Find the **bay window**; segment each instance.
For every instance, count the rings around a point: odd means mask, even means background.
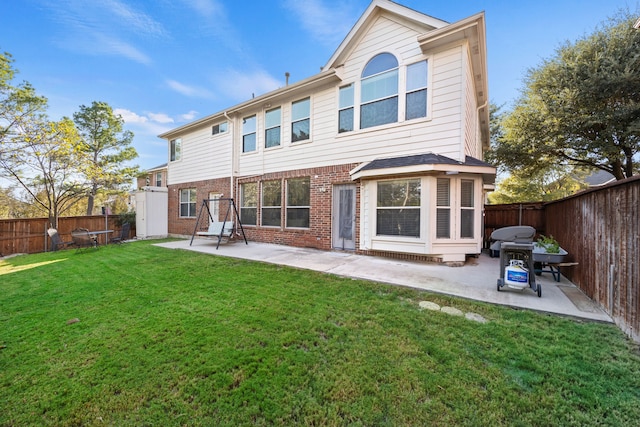
[[[420,237],[420,230],[421,190],[421,179],[404,179],[402,180],[384,181],[378,182],[377,187],[376,230],[376,235]]]
[[[460,207],[460,238],[474,238],[474,219],[475,215],[474,202],[474,180],[461,180]]]
[[[451,232],[450,228],[451,220],[451,208],[450,185],[450,180],[445,178],[437,178],[436,201],[436,238],[441,239],[447,239],[451,238]]]

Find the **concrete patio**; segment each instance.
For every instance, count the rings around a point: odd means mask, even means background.
[[[477,258],[470,258],[463,267],[452,267],[437,264],[395,260],[387,258],[359,255],[350,252],[328,251],[262,243],[237,241],[221,245],[216,250],[216,240],[196,238],[190,246],[190,239],[157,244],[164,248],[189,250],[214,255],[245,259],[318,271],[346,277],[369,280],[419,289],[502,305],[604,322],[612,322],[611,318],[578,288],[562,276],[560,282],[555,282],[550,273],[544,273],[535,279],[543,286],[541,299],[528,288],[522,291],[503,288],[499,293],[495,285],[499,274],[499,260],[484,254]]]

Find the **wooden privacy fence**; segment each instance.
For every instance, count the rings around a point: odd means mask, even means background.
[[[491,234],[495,229],[508,226],[527,225],[534,227],[540,234],[544,234],[546,229],[545,222],[545,205],[541,203],[525,203],[497,205],[486,205],[484,216],[484,247],[488,248]]]
[[[47,218],[30,218],[26,219],[0,219],[0,254],[5,256],[17,253],[37,253],[51,250],[51,241],[47,233],[49,222]],[[80,216],[76,217],[63,217],[58,219],[58,231],[63,241],[71,241],[71,231],[78,228],[85,228],[89,230],[115,230],[109,237],[120,234],[121,226],[116,224],[116,216],[107,217],[103,216]],[[135,236],[135,224],[132,224],[131,236]],[[105,237],[100,236],[98,241],[103,242]]]
[[[576,267],[566,269],[562,272],[587,295],[597,303],[613,318],[617,325],[635,341],[640,341],[640,175],[599,188],[587,190],[567,198],[543,204],[521,204],[485,206],[485,242],[494,229],[513,225],[529,225],[535,227],[539,234],[552,235],[569,254],[567,260],[579,263]]]
[[[567,277],[607,311],[621,329],[636,341],[640,340],[640,176],[609,184],[602,189],[589,190],[568,198],[547,204],[545,213],[548,233],[554,236],[569,253],[570,260],[580,263],[578,267],[566,270]]]

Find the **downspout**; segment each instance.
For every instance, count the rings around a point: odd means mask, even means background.
[[[234,197],[234,180],[235,172],[234,174],[235,164],[235,136],[234,127],[235,129],[234,123],[229,116],[227,110],[223,114],[228,121],[230,126],[229,129],[230,129],[232,146],[231,149],[231,162],[230,185],[230,198],[233,199]]]
[[[481,106],[477,107],[476,112],[476,119],[480,122],[479,115],[480,110],[488,106],[488,98]],[[484,150],[481,149],[482,159],[480,160],[484,160]],[[482,138],[482,133],[481,131],[480,138]],[[482,140],[481,142],[481,146],[482,148]],[[490,139],[490,135],[489,134],[489,139]],[[489,140],[489,145],[490,143],[490,141]],[[489,125],[490,127],[490,122]]]

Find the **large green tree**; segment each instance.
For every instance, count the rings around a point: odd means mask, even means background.
[[[121,192],[129,185],[139,172],[137,166],[131,166],[126,163],[137,158],[137,152],[132,145],[133,137],[133,132],[123,130],[124,121],[119,115],[115,115],[112,109],[107,103],[94,101],[91,106],[80,106],[80,111],[74,114],[73,118],[83,140],[83,150],[88,156],[89,161],[84,167],[83,172],[89,184],[87,208],[87,215],[92,215],[95,198],[99,191],[107,193],[112,192],[116,193]]]
[[[27,82],[14,83],[17,72],[13,67],[13,57],[8,53],[1,53],[0,58],[0,177],[8,181],[13,189],[6,194],[22,208],[6,213],[14,215],[32,210],[48,217],[52,226],[56,225],[58,216],[66,211],[84,194],[84,190],[78,181],[79,177],[76,173],[81,155],[76,149],[78,141],[76,129],[71,120],[63,119],[57,122],[50,121],[46,116],[47,99],[37,94],[34,88]],[[26,203],[34,209],[24,209]]]
[[[37,95],[34,88],[27,82],[21,82],[15,85],[14,81],[17,71],[12,65],[14,61],[10,53],[5,52],[0,52],[0,156],[4,153],[4,147],[3,143],[15,133],[21,124],[28,120],[35,114],[40,113],[46,109],[47,99]]]
[[[573,43],[568,42],[556,50],[555,55],[537,68],[529,70],[525,78],[525,87],[513,111],[505,115],[501,121],[503,133],[496,139],[488,158],[517,174],[525,176],[552,165],[604,170],[621,180],[637,173],[638,154],[640,150],[640,32],[632,27],[636,17],[622,11],[618,18],[611,20],[593,33]]]
[[[0,158],[0,168],[11,181],[17,184],[22,193],[26,195],[23,199],[29,201],[34,209],[49,217],[50,226],[56,227],[58,218],[72,207],[75,203],[86,195],[86,187],[82,177],[78,172],[81,165],[85,163],[85,154],[78,150],[79,140],[76,128],[70,119],[64,118],[57,122],[48,120],[44,114],[23,122],[5,145],[10,147],[9,154]]]

